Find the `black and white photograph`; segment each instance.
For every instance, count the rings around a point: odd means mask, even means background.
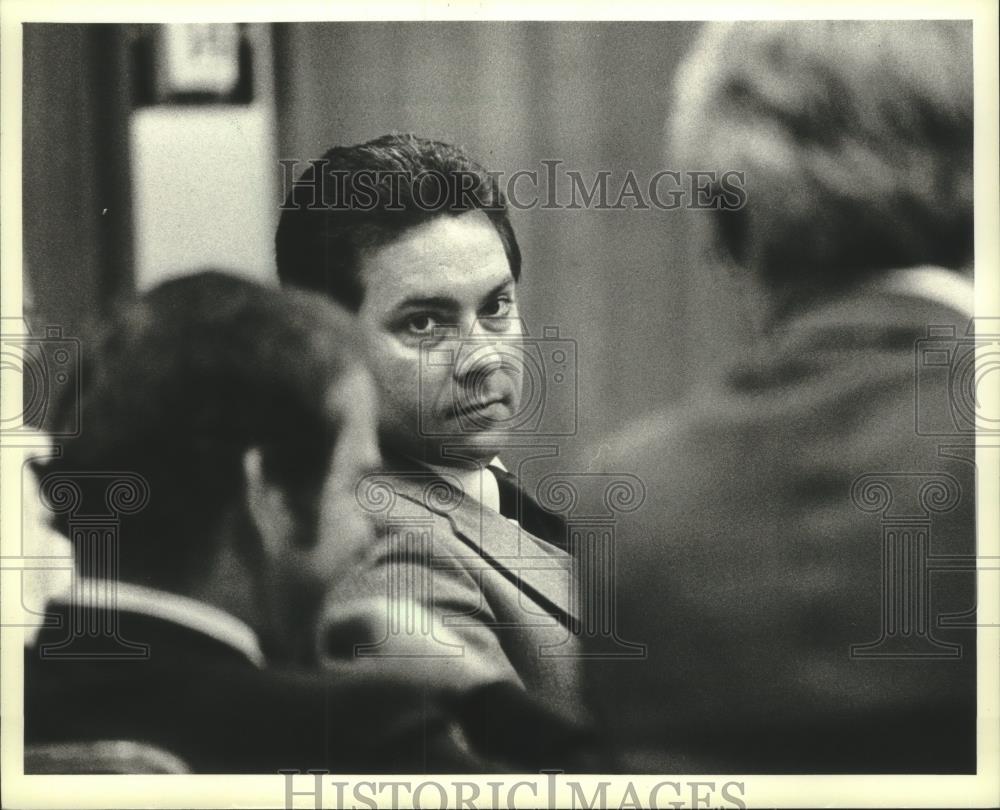
[[[3,807],[334,807],[515,808],[988,807],[1000,804],[1000,330],[998,9],[983,1],[825,6],[625,3],[620,7],[502,4],[343,7],[320,3],[37,4],[0,0],[2,107],[2,535],[0,619]]]

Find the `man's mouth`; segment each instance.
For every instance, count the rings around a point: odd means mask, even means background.
[[[500,419],[504,418],[508,415],[510,402],[509,396],[497,395],[478,400],[455,403],[452,409],[452,416],[456,418],[467,418]]]

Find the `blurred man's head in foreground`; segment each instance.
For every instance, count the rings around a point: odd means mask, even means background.
[[[125,473],[141,476],[149,492],[148,504],[121,519],[117,567],[121,580],[211,601],[247,621],[257,631],[266,653],[279,658],[291,654],[282,641],[300,633],[324,592],[371,537],[353,493],[360,477],[377,463],[373,385],[355,349],[350,317],[319,295],[273,289],[212,270],[165,282],[118,311],[85,345],[81,391],[81,432],[62,443],[62,454],[38,469],[43,491],[59,478],[73,482],[81,494],[80,510],[93,514],[103,508],[104,489],[94,488],[94,475]],[[72,418],[76,402],[57,402],[57,418]],[[58,514],[57,526],[70,533],[68,515]]]
[[[713,241],[726,261],[746,269],[781,304],[823,296],[894,269],[931,265],[960,270],[971,269],[973,248],[973,91],[971,21],[761,21],[707,25],[678,73],[671,131],[675,160],[698,169],[744,171],[748,202],[742,210],[712,212]]]

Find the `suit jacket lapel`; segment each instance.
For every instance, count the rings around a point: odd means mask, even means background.
[[[454,498],[429,497],[435,489],[429,484],[434,473],[427,471],[416,477],[390,474],[392,485],[398,495],[422,506],[447,520],[456,536],[478,556],[489,562],[494,568],[547,610],[562,619],[574,620],[578,617],[570,598],[571,558],[566,552],[534,536],[515,523],[470,497],[457,491]],[[440,477],[439,483],[454,490],[453,484]]]

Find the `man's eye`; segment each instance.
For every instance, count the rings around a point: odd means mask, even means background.
[[[510,312],[512,305],[512,299],[506,296],[500,296],[487,304],[481,312],[481,317],[504,317]]]
[[[438,325],[434,318],[425,314],[419,314],[409,317],[406,323],[406,329],[410,334],[421,335],[428,335],[432,333],[434,328]]]

